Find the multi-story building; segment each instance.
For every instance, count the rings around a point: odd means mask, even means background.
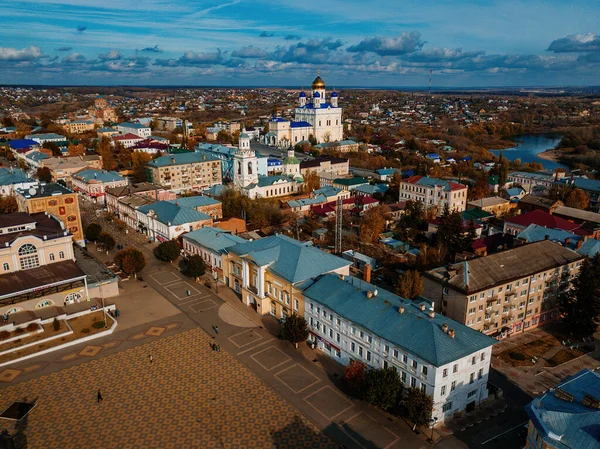
[[[46,212],[55,216],[62,220],[64,226],[72,234],[73,240],[81,246],[85,246],[82,224],[77,195],[72,191],[62,185],[55,183],[40,183],[36,188],[20,189],[16,191],[16,197],[19,208],[19,211],[31,214],[43,212]]]
[[[596,372],[585,369],[565,379],[556,387],[549,390],[540,397],[534,399],[525,409],[529,417],[528,430],[525,449],[588,449],[600,447],[600,438],[597,430],[600,426],[600,374]]]
[[[183,249],[186,255],[200,255],[203,259],[211,271],[217,273],[220,282],[224,282],[223,256],[227,257],[228,249],[234,246],[248,241],[230,232],[217,227],[205,227],[183,235]]]
[[[510,172],[507,177],[507,186],[519,185],[528,193],[542,193],[550,189],[556,180],[562,178],[565,174],[558,172],[553,174],[545,173],[515,172]]]
[[[46,133],[44,134],[33,134],[26,136],[26,138],[39,142],[40,145],[43,145],[44,143],[51,142],[58,144],[67,144],[67,137],[54,133]]]
[[[409,200],[422,202],[426,209],[436,208],[438,215],[442,214],[446,206],[452,211],[461,212],[465,210],[466,206],[468,187],[451,181],[420,176],[413,176],[402,180],[400,186],[399,201],[405,201]]]
[[[128,181],[117,172],[87,168],[77,172],[72,175],[72,180],[73,190],[91,198],[98,202],[105,204],[105,189],[110,188],[123,187],[128,185]]]
[[[130,184],[125,186],[105,189],[106,199],[106,204],[109,211],[119,216],[119,207],[118,203],[120,199],[128,197],[132,195],[144,196],[155,201],[163,201],[176,199],[176,194],[167,189],[165,189],[160,186],[146,182]]]
[[[38,184],[38,181],[31,178],[22,170],[17,168],[10,168],[0,167],[0,196],[10,196],[14,194],[15,190],[20,189],[28,189],[34,187]]]
[[[43,213],[32,214],[19,213],[0,215],[0,315],[15,313],[22,311],[35,311],[42,308],[65,305],[100,297],[107,298],[119,295],[118,278],[104,266],[88,254],[84,255],[78,245],[74,245],[71,234],[56,217]]]
[[[91,117],[95,118],[97,123],[102,124],[107,122],[111,123],[117,121],[117,116],[115,111],[108,103],[103,97],[99,97],[94,100],[94,106],[88,110]]]
[[[72,180],[71,178],[73,174],[86,168],[96,169],[100,170],[102,167],[102,159],[100,155],[94,155],[85,155],[58,157],[51,157],[43,160],[42,166],[50,169],[53,181],[63,180],[68,185],[72,185]]]
[[[74,120],[66,122],[63,126],[69,133],[74,134],[79,134],[94,130],[95,126],[94,122],[90,120]]]
[[[230,247],[227,260],[223,260],[225,284],[241,295],[242,301],[262,315],[271,315],[277,318],[284,318],[294,312],[304,316],[304,297],[302,293],[302,283],[316,276],[331,272],[348,275],[351,262],[312,247],[310,242],[303,242],[279,234]]]
[[[548,239],[509,250],[427,271],[424,275],[424,296],[431,298],[441,298],[439,305],[441,313],[476,330],[498,337],[503,337],[535,328],[559,316],[557,302],[559,294],[570,287],[570,281],[578,272],[584,257],[576,252]]]
[[[304,177],[308,172],[313,171],[319,173],[330,173],[339,177],[347,176],[349,172],[349,159],[336,157],[327,155],[323,155],[310,160],[306,159],[300,163],[300,172]]]
[[[221,162],[218,158],[211,157],[205,154],[193,153],[180,153],[160,157],[152,161],[147,164],[150,181],[175,191],[179,191],[194,190],[199,191],[207,189],[213,186],[222,184],[222,177]]]
[[[493,196],[471,201],[467,203],[467,209],[478,209],[492,214],[499,217],[504,215],[516,207],[516,204],[509,201],[503,198],[497,196]]]
[[[319,349],[341,364],[346,365],[352,360],[358,360],[372,368],[390,368],[397,371],[405,387],[417,387],[434,398],[433,416],[441,422],[459,412],[470,411],[488,396],[487,385],[493,339],[433,311],[432,304],[423,298],[419,301],[406,300],[357,278],[327,274],[314,280],[303,292],[305,299],[305,314],[312,340]]]
[[[128,122],[124,122],[116,125],[116,129],[123,135],[129,134],[133,134],[143,138],[148,138],[151,134],[151,127],[137,123]]]
[[[138,230],[148,235],[150,240],[162,242],[175,239],[184,233],[193,231],[206,226],[212,226],[213,221],[210,216],[202,212],[189,208],[178,205],[175,201],[160,201],[138,207],[136,211],[138,227]]]
[[[145,138],[132,133],[127,133],[125,134],[116,134],[112,136],[113,144],[118,144],[125,148],[131,148],[140,143],[144,141]]]

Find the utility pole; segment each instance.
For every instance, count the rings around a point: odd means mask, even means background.
[[[340,254],[342,251],[342,230],[343,220],[342,213],[343,215],[342,204],[342,198],[338,196],[337,202],[336,215],[335,238],[335,248],[334,250],[336,254]]]

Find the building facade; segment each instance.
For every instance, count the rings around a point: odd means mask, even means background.
[[[129,134],[133,134],[143,138],[148,138],[151,134],[151,127],[143,125],[139,123],[124,122],[117,125],[116,126],[117,131],[123,135]]]
[[[111,188],[124,187],[128,185],[128,181],[118,173],[113,171],[100,170],[96,169],[84,169],[77,172],[72,175],[72,182],[73,190],[98,202],[105,205],[105,192],[106,188]]]
[[[468,187],[451,181],[420,176],[413,176],[402,180],[400,186],[399,201],[407,201],[409,200],[421,202],[426,209],[436,208],[438,215],[442,214],[446,206],[448,207],[451,212],[463,212],[466,208]]]
[[[500,338],[533,329],[559,317],[558,302],[559,295],[570,287],[570,282],[577,274],[584,257],[576,252],[561,245],[548,240],[521,246],[513,249],[431,270],[424,274],[424,296],[431,298],[441,298],[438,307],[441,313],[475,330]]]
[[[222,175],[221,162],[219,159],[202,154],[196,153],[181,153],[163,156],[152,161],[147,164],[150,181],[177,192],[188,191],[201,191],[209,188],[213,186],[222,184]]]
[[[181,234],[193,231],[201,228],[205,226],[212,226],[213,220],[209,215],[192,209],[181,206],[175,202],[167,201],[160,201],[138,207],[136,211],[138,227],[138,230],[149,236],[150,240],[162,242],[178,238]]]

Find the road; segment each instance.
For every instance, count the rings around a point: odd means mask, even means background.
[[[529,420],[523,408],[532,400],[530,396],[495,370],[491,368],[489,376],[490,382],[503,390],[507,406],[506,410],[502,413],[465,430],[454,434],[456,438],[467,444],[469,448],[494,449],[519,449],[523,447],[525,442],[521,436],[524,427]]]

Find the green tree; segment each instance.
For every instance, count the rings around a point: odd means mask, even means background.
[[[281,330],[283,338],[295,344],[296,349],[299,343],[307,340],[309,333],[307,323],[305,318],[295,313],[288,316],[282,326]]]
[[[102,231],[102,227],[98,224],[96,223],[92,223],[86,228],[85,233],[85,238],[89,241],[96,242],[98,239]]]
[[[217,141],[221,142],[222,143],[232,143],[232,135],[226,130],[223,129],[218,132],[217,137]]]
[[[509,163],[503,157],[503,155],[501,151],[500,154],[497,173],[499,178],[499,186],[502,187],[505,185],[508,179],[509,167]]]
[[[101,232],[98,237],[97,242],[98,244],[102,246],[107,253],[115,247],[116,243],[116,242],[112,235],[109,234],[105,232]]]
[[[45,182],[48,183],[52,181],[52,174],[49,168],[47,167],[39,167],[36,172],[38,178],[41,182]]]
[[[185,275],[195,278],[199,277],[205,274],[206,270],[206,265],[204,261],[200,255],[195,254],[188,257],[186,268],[184,272]]]
[[[380,408],[385,411],[387,411],[397,406],[402,392],[403,386],[397,371],[390,368],[385,368],[381,369],[374,369],[366,371],[362,388],[362,398],[370,404]]]
[[[171,262],[175,260],[179,257],[181,251],[178,242],[175,240],[172,240],[161,243],[155,250],[154,253],[156,257],[160,260],[164,261]]]
[[[58,146],[56,142],[44,142],[44,144],[42,144],[42,147],[51,150],[53,156],[57,157],[61,157],[62,153],[59,146]]]
[[[578,274],[572,282],[572,287],[559,297],[559,306],[563,316],[563,321],[574,333],[588,335],[594,333],[600,323],[600,253],[597,253],[593,258],[584,260],[582,265]]]
[[[146,261],[144,256],[142,252],[134,248],[130,247],[120,251],[116,254],[114,259],[115,263],[125,274],[129,275],[133,274],[136,278],[139,272],[145,267]]]
[[[399,278],[398,283],[396,287],[396,291],[398,295],[404,298],[410,299],[414,299],[422,293],[424,289],[423,284],[423,280],[421,275],[418,271],[414,270],[406,270]]]
[[[413,228],[417,228],[423,223],[424,219],[424,212],[423,203],[420,201],[407,200],[405,208],[404,213],[401,218],[401,223],[402,227]]]
[[[448,256],[451,261],[457,253],[464,251],[472,251],[471,245],[473,244],[474,229],[465,230],[463,226],[463,221],[461,215],[455,211],[450,213],[447,204],[441,216],[435,239],[437,243],[444,244],[448,249]]]
[[[430,425],[433,407],[433,398],[420,389],[415,387],[411,387],[406,394],[403,401],[403,411],[404,417],[413,423],[413,431],[419,426],[425,426]]]

